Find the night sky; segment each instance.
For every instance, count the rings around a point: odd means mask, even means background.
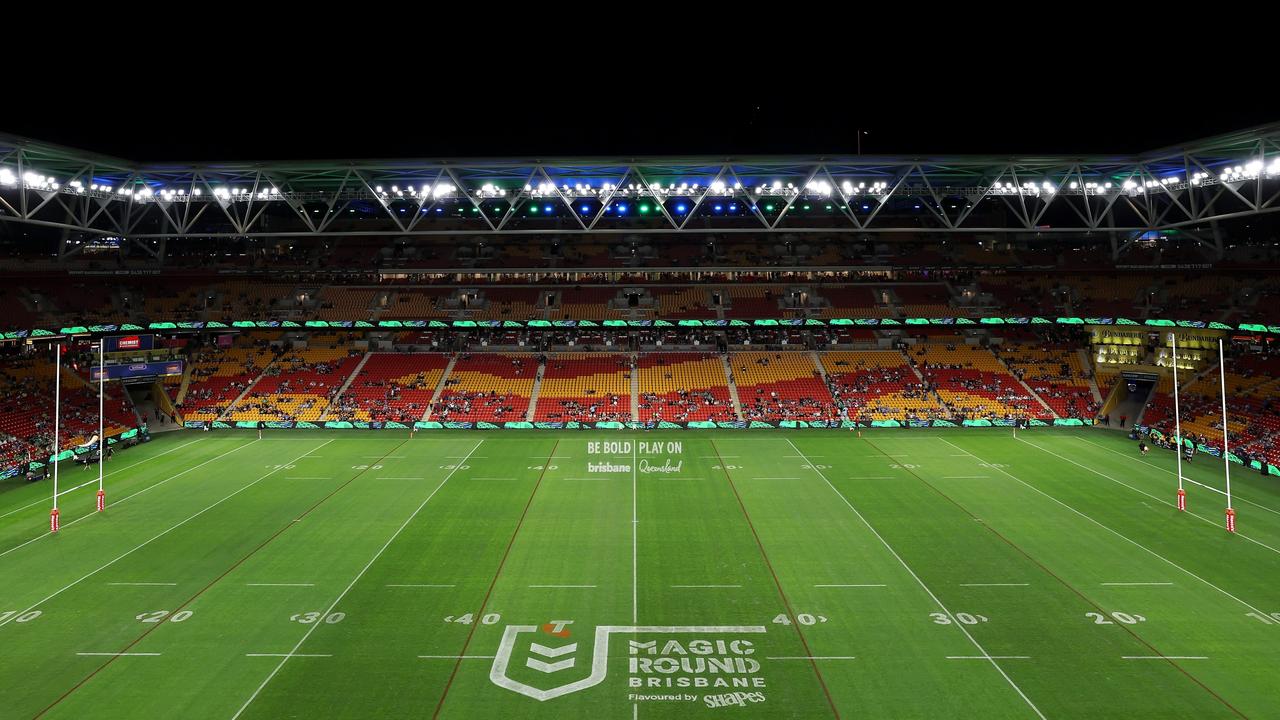
[[[326,87],[317,80],[242,88],[165,95],[154,87],[111,88],[78,96],[74,105],[57,99],[27,105],[23,112],[0,120],[0,131],[140,161],[480,157],[542,158],[591,155],[636,156],[650,155],[855,154],[857,132],[861,129],[863,154],[1105,154],[1138,152],[1280,120],[1266,103],[1185,104],[1136,97],[1133,85],[1097,78],[1085,97],[1073,98],[1074,81],[1037,78],[969,78],[927,90],[921,80],[853,83],[752,82],[743,76],[707,80],[659,74],[648,89],[637,89],[635,79],[594,79],[553,74],[495,84],[490,92],[467,93],[452,89],[449,77],[401,78],[384,86],[338,79]],[[1141,96],[1159,99],[1163,94],[1146,87]]]

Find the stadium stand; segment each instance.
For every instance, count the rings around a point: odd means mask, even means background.
[[[191,356],[191,380],[185,395],[179,397],[176,404],[184,421],[213,421],[229,408],[232,402],[258,378],[266,367],[274,360],[275,353],[270,344],[279,334],[252,333],[235,337],[230,348],[207,347],[195,351]]]
[[[1022,417],[1052,419],[1052,415],[1032,396],[991,352],[985,349],[965,344],[964,339],[958,336],[942,337],[930,337],[928,342],[916,344],[909,352],[910,358],[953,416],[965,419],[1012,419]]]
[[[53,401],[55,386],[52,358],[32,355],[7,356],[0,366],[0,433],[13,437],[36,448],[51,448],[54,425]],[[64,449],[82,444],[98,433],[98,401],[96,389],[91,387],[70,367],[63,365],[62,370],[62,393],[60,401],[59,448]],[[105,434],[110,438],[139,424],[129,401],[118,386],[108,385],[103,407],[105,414]]]
[[[781,288],[761,286],[743,285],[724,288],[715,288],[723,296],[727,295],[730,306],[723,309],[725,317],[738,318],[771,318],[780,316],[779,295]]]
[[[927,317],[938,316],[943,317],[956,314],[956,309],[950,305],[951,294],[947,287],[941,284],[899,284],[888,286],[880,286],[891,290],[897,299],[895,304],[905,317]]]
[[[448,364],[448,357],[442,354],[404,353],[371,353],[344,393],[335,400],[329,414],[340,420],[416,422],[424,416]]]
[[[546,358],[533,418],[540,422],[599,421],[627,422],[632,419],[631,396],[631,357],[625,354],[613,353],[556,353]]]
[[[264,372],[245,397],[235,403],[225,416],[231,421],[302,421],[313,422],[321,419],[333,398],[360,361],[361,353],[353,349],[346,338],[336,335],[318,335],[309,336],[306,348],[284,351]]]
[[[745,420],[781,421],[786,420],[827,420],[835,418],[837,414],[832,398],[815,365],[811,353],[739,352],[731,355],[730,364]]]
[[[1042,342],[1014,342],[993,346],[993,352],[1007,364],[1013,374],[1024,382],[1061,417],[1086,419],[1096,416],[1099,405],[1094,398],[1089,380],[1089,372],[1083,365],[1076,348],[1067,343],[1054,343],[1047,340]]]
[[[733,404],[721,356],[707,353],[647,353],[640,356],[638,362],[639,420],[646,422],[655,421],[683,422],[702,421],[732,421],[738,419]]]
[[[923,420],[945,416],[945,410],[934,395],[913,371],[902,352],[896,351],[831,351],[818,354],[825,372],[832,397],[848,419],[864,421],[883,420]]]
[[[440,397],[432,407],[430,418],[442,422],[483,422],[498,423],[524,420],[531,400],[539,363],[536,355],[527,353],[472,354],[465,353],[456,357]]]

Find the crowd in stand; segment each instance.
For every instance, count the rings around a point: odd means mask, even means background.
[[[690,417],[697,416],[703,408],[711,408],[710,419],[716,421],[732,421],[737,419],[730,400],[718,398],[711,391],[679,389],[676,393],[677,398],[665,397],[649,392],[639,394],[640,417],[672,422],[687,422]],[[671,375],[667,373],[666,378],[670,379]]]
[[[469,418],[476,407],[482,407],[491,412],[495,419],[502,421],[519,421],[524,419],[521,411],[517,411],[508,394],[491,391],[474,391],[470,392],[452,392],[442,400],[435,403],[432,408],[432,418],[442,422],[453,420],[457,416],[463,418]]]

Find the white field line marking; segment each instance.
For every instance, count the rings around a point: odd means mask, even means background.
[[[800,478],[796,477],[753,477],[752,480],[786,480],[791,481],[800,480]]]
[[[1032,701],[1004,670],[967,629],[941,601],[887,541],[852,504],[844,494],[839,491],[821,471],[814,468],[813,470],[858,518],[929,596],[938,607],[951,620],[951,624],[961,631],[970,642],[997,671],[1041,720],[1046,720],[1045,716]],[[801,452],[788,437],[786,440],[796,452]]]
[[[946,659],[951,660],[977,660],[998,659],[1002,660],[1015,659],[1030,659],[1030,656],[946,656]]]
[[[395,480],[405,480],[410,481],[425,480],[425,477],[395,477],[381,476],[374,479]]]
[[[445,458],[450,459],[487,459],[488,456],[444,456]],[[392,459],[401,458],[404,456],[389,456]]]
[[[451,588],[456,587],[456,585],[450,584],[389,584],[385,587],[400,588]]]
[[[1029,586],[1029,583],[964,583],[959,585],[962,587],[1025,587]]]
[[[449,660],[468,659],[483,659],[488,660],[496,658],[492,655],[419,655],[418,657],[422,659],[445,659]]]
[[[855,588],[878,587],[885,587],[888,585],[882,584],[816,584],[812,587],[819,588]]]
[[[706,588],[741,588],[742,586],[738,584],[708,584],[704,585],[670,585],[671,588],[689,589]]]
[[[944,479],[988,479],[991,477],[984,475],[982,476],[944,476],[943,480]]]
[[[780,660],[784,661],[789,660],[854,660],[857,656],[766,656],[766,660]]]
[[[298,477],[285,477],[284,480],[318,481],[331,480],[331,477]]]
[[[528,585],[529,588],[596,588],[596,585],[584,585],[562,584],[536,584],[534,585]]]
[[[1084,465],[1038,445],[1020,439],[1018,441],[1084,469],[1112,482],[1130,489],[1157,501],[1166,506],[1176,507],[1176,502],[1169,502],[1141,489],[1114,478],[1091,467]],[[1280,550],[1259,541],[1242,533],[1235,533],[1240,537],[1259,546],[1267,549],[1280,555]],[[1197,518],[1204,522],[1219,527],[1219,521],[1208,518],[1192,511],[1187,511],[1187,514]]]
[[[393,455],[383,456],[361,456],[362,459],[374,459],[378,460],[395,459],[403,459],[407,456],[395,456]],[[450,458],[459,457],[463,457],[461,456],[444,456]]]
[[[1168,472],[1168,469],[1159,466],[1139,458],[1129,456],[1116,450],[1094,442],[1082,437],[1074,436],[1080,440],[1120,456],[1163,471]],[[1238,500],[1275,514],[1280,514],[1280,511],[1242,497],[1237,493],[1233,493],[1233,499]],[[1225,495],[1225,492],[1198,482],[1184,476],[1184,480],[1199,486]]]
[[[268,472],[252,482],[236,490],[203,509],[171,526],[163,531],[86,574],[29,607],[24,613],[36,608],[121,560],[185,524],[209,511],[246,490],[256,485],[274,473],[278,472],[280,467]],[[12,618],[0,623],[0,627],[12,621]],[[320,447],[332,443],[333,439],[325,441]],[[246,447],[257,440],[240,447]]]
[[[1175,583],[1169,582],[1103,582],[1101,586],[1171,586]]]
[[[364,566],[346,587],[328,607],[320,617],[327,617],[399,536],[406,527],[411,523],[434,496],[458,470],[459,465],[449,472],[436,488],[424,499]],[[237,720],[285,665],[292,655],[296,653],[322,623],[318,622],[310,625],[301,638],[291,650],[289,655],[284,656],[276,666],[232,717],[232,720]],[[482,438],[472,449],[472,453],[481,446],[486,439]]]
[[[110,656],[117,657],[121,656],[132,657],[152,657],[161,656],[161,653],[135,653],[127,652],[123,653],[115,652],[77,652],[76,656]]]
[[[472,480],[483,481],[513,481],[517,478],[503,477],[474,477],[476,478],[471,478]],[[426,479],[424,478],[409,478],[412,479]],[[391,479],[400,479],[398,478],[388,478]]]
[[[1251,610],[1260,614],[1266,614],[1256,607],[1145,546],[1096,520],[1082,512],[1034,486],[999,468],[994,468],[995,470],[1086,520],[1155,557]],[[945,438],[938,438],[960,451],[964,449],[955,445]],[[980,462],[985,462],[979,457],[969,452],[969,455]]]
[[[113,501],[113,505],[117,505],[145,492],[186,474],[200,467],[258,442],[256,439],[236,447],[224,453],[180,472],[166,479],[153,484],[120,499]],[[0,558],[6,555],[52,534],[51,532],[47,531],[40,535],[10,549],[0,552]],[[96,513],[77,518],[61,525],[63,529],[96,515]]]
[[[246,653],[245,657],[328,657],[334,657],[330,654],[296,654],[274,653]]]
[[[246,586],[253,587],[314,587],[315,583],[246,583]]]
[[[177,583],[151,582],[108,582],[107,586],[177,586]]]
[[[860,477],[848,478],[851,480],[892,480],[897,478],[893,476],[858,476]]]
[[[113,468],[112,471],[117,473],[121,471],[130,469],[154,459],[181,449],[198,442],[206,438],[199,438],[184,444],[126,466],[119,468]],[[36,505],[42,504],[46,500],[43,498],[0,515],[0,519],[16,513]],[[96,478],[59,493],[58,496],[61,497],[74,491],[97,483]]]
[[[1122,656],[1122,659],[1129,660],[1145,660],[1149,659],[1158,660],[1205,660],[1210,659],[1206,656],[1167,656],[1157,655],[1155,656]]]

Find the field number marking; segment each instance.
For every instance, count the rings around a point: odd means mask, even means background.
[[[275,465],[267,465],[266,468],[276,470],[287,469],[295,469],[297,465],[291,464],[277,464]]]
[[[806,464],[801,466],[802,469],[821,470],[831,469],[831,465],[817,464]]]
[[[1111,612],[1110,615],[1115,620],[1121,623],[1129,625],[1145,622],[1146,618],[1142,615],[1123,613],[1125,612]],[[1096,612],[1087,612],[1084,617],[1093,619],[1095,625],[1111,625],[1115,623],[1107,619],[1107,616],[1102,613]]]
[[[442,620],[447,623],[452,623],[470,625],[474,622],[475,618],[474,613],[468,613],[460,616],[447,616]],[[481,619],[481,623],[485,625],[496,625],[500,620],[501,616],[497,613],[487,613]]]
[[[1280,612],[1272,613],[1268,616],[1257,612],[1248,612],[1245,617],[1252,617],[1265,624],[1273,624],[1280,623]],[[0,615],[0,622],[2,622],[7,615]]]
[[[379,470],[383,468],[383,465],[379,464],[373,465],[353,465],[351,469],[364,471],[365,470]]]
[[[965,625],[974,625],[989,622],[989,618],[985,616],[963,612],[959,612],[954,614],[955,621]],[[935,624],[942,625],[948,625],[952,624],[952,618],[948,614],[940,612],[936,612],[929,615]]]
[[[18,610],[13,610],[0,613],[0,625],[12,619],[18,623],[26,623],[38,618],[42,615],[42,611],[37,610],[33,610],[25,612]]]
[[[891,464],[889,469],[905,469],[909,470],[914,469],[918,469],[922,466],[914,464]]]
[[[742,469],[742,466],[736,465],[716,465],[712,466],[712,470],[738,470]]]
[[[146,612],[138,614],[135,619],[145,623],[158,623],[163,622],[166,618],[175,623],[184,621],[192,617],[194,611],[185,610],[172,613],[168,610]]]
[[[540,471],[545,469],[546,470],[557,470],[560,468],[556,465],[534,465],[532,466],[528,466],[527,470],[536,470]]]
[[[323,614],[323,612],[313,611],[304,613],[295,614],[290,617],[290,620],[302,624],[313,624],[320,620]],[[323,617],[324,624],[335,624],[340,622],[345,619],[346,614],[341,612],[333,612]]]
[[[438,469],[451,471],[460,470],[469,470],[471,466],[467,465],[441,465]]]
[[[811,626],[820,623],[826,623],[830,619],[821,615],[817,615],[806,613],[800,613],[796,615],[796,622],[804,626]],[[787,626],[792,624],[791,619],[785,614],[780,614],[774,617],[771,623]]]

